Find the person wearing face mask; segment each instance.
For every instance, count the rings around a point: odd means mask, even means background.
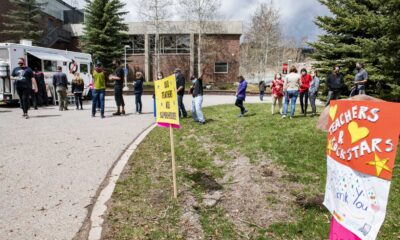
[[[312,78],[310,74],[308,74],[306,69],[304,67],[301,71],[301,76],[300,95],[300,99],[301,111],[304,116],[308,115],[307,114],[308,103],[309,93],[309,89]]]
[[[183,103],[183,98],[185,91],[185,79],[181,72],[182,71],[178,68],[176,68],[174,72],[176,79],[176,83],[178,99],[179,113],[179,117],[182,118],[187,118],[187,113],[185,107]]]
[[[275,109],[277,101],[279,104],[279,110],[281,115],[282,113],[282,103],[284,94],[283,93],[283,88],[284,82],[282,79],[281,74],[277,73],[279,74],[276,74],[271,86],[272,92],[272,108],[271,106],[272,115],[276,114],[275,113]]]
[[[191,78],[192,84],[193,84],[190,90],[192,94],[193,98],[192,103],[192,116],[195,122],[197,122],[202,125],[205,124],[205,120],[204,115],[202,111],[203,93],[203,89],[202,76],[204,75],[204,71],[201,76],[197,78],[193,75]]]
[[[114,81],[114,94],[115,100],[117,107],[117,112],[113,113],[114,117],[115,116],[125,115],[125,105],[123,95],[124,72],[123,66],[121,66],[121,63],[119,59],[114,59],[113,64],[115,68],[115,73],[110,76],[110,80]],[[122,112],[121,110],[122,107]]]
[[[311,117],[316,116],[316,100],[320,83],[320,79],[319,79],[317,70],[313,70],[311,76],[312,74],[312,79],[309,90],[309,94],[310,104],[312,108],[312,113]]]
[[[23,111],[23,116],[27,119],[29,118],[28,113],[29,105],[30,107],[29,97],[31,93],[32,89],[32,83],[35,81],[33,72],[30,68],[25,65],[25,59],[23,58],[19,58],[18,61],[18,67],[14,68],[11,75],[11,79],[16,81],[15,82],[15,86],[20,100],[21,107]]]
[[[343,84],[343,80],[344,76],[343,75],[340,71],[340,68],[337,66],[336,65],[333,69],[332,73],[329,75],[327,79],[328,93],[327,99],[326,106],[329,106],[331,100],[336,100],[339,98]]]
[[[154,116],[156,119],[156,113],[157,115],[156,108],[156,101],[155,94],[153,94],[153,102],[154,106],[153,104],[154,112]],[[157,80],[160,80],[164,78],[164,76],[162,72],[158,72],[157,77],[156,81]]]
[[[359,63],[356,63],[357,74],[355,76],[355,84],[357,84],[357,89],[359,94],[365,94],[365,84],[367,83],[368,79],[368,74],[366,70],[364,69],[364,65],[365,64],[357,62]]]

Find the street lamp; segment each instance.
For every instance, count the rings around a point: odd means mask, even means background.
[[[125,60],[124,65],[124,73],[125,87],[123,89],[124,91],[128,91],[129,89],[127,85],[127,77],[128,73],[127,62],[126,52],[127,48],[131,48],[130,47],[129,45],[125,45],[124,48],[124,56]]]

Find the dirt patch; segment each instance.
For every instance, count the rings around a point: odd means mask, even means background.
[[[186,191],[181,196],[182,199],[183,213],[180,219],[180,227],[182,236],[187,240],[199,240],[204,239],[204,233],[201,224],[199,215],[197,211],[199,207],[197,202],[194,196],[190,192]]]
[[[282,177],[284,172],[273,165],[269,161],[265,161],[257,165],[252,165],[248,158],[239,155],[230,166],[223,180],[225,186],[224,196],[221,203],[238,229],[240,231],[248,237],[251,237],[256,228],[265,228],[274,223],[284,221],[291,222],[292,204],[295,200],[289,191],[294,188],[299,188],[293,183],[287,183]]]
[[[207,191],[213,191],[220,190],[223,188],[214,178],[207,174],[202,172],[196,172],[192,174],[188,177],[193,181],[194,181],[195,185],[199,186],[202,188]]]

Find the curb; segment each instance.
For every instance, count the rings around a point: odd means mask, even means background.
[[[94,205],[90,218],[90,228],[89,233],[88,240],[100,240],[101,238],[103,228],[102,225],[104,221],[103,216],[107,209],[107,203],[110,199],[115,188],[116,184],[130,157],[134,152],[138,146],[145,138],[156,126],[156,124],[153,124],[141,133],[134,141],[125,151],[121,156],[111,171],[110,177],[109,177],[107,185],[102,189]]]

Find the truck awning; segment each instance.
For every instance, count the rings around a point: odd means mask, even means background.
[[[26,52],[40,59],[45,60],[57,61],[70,62],[71,60],[61,55],[53,53],[48,53],[33,51],[28,51]]]

